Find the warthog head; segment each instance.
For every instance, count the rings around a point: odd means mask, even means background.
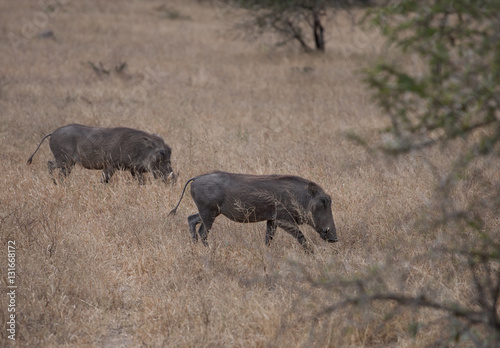
[[[330,243],[333,243],[338,241],[336,230],[332,214],[331,206],[332,202],[330,197],[320,188],[316,184],[312,183],[308,186],[308,191],[312,198],[309,203],[309,213],[308,224],[314,228],[324,240]]]
[[[164,148],[166,149],[159,150],[154,156],[152,160],[151,165],[152,172],[155,178],[161,178],[165,183],[169,179],[171,180],[172,184],[175,183],[177,177],[172,168],[170,158],[171,154],[171,150],[168,148]]]

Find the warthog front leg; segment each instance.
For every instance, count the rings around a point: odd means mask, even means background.
[[[268,220],[267,223],[266,233],[265,240],[266,245],[268,245],[269,246],[271,242],[274,237],[276,230],[277,227],[276,222],[275,220]]]
[[[143,172],[138,171],[134,168],[133,167],[130,171],[133,178],[137,178],[139,185],[144,185],[145,183]],[[156,178],[155,174],[154,177]]]
[[[298,226],[290,222],[286,221],[280,221],[276,222],[278,226],[290,234],[294,237],[295,237],[305,250],[305,251],[309,253],[313,253],[313,251],[311,247],[300,230]]]

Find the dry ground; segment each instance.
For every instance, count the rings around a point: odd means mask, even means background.
[[[307,56],[295,47],[275,49],[269,36],[253,42],[243,41],[233,29],[236,13],[210,2],[178,1],[64,1],[62,6],[44,8],[51,16],[43,17],[38,1],[3,1],[0,6],[0,224],[2,281],[0,346],[14,345],[30,347],[69,346],[279,347],[366,346],[419,347],[432,341],[441,330],[439,323],[428,324],[415,339],[408,328],[415,322],[431,322],[439,316],[433,312],[400,312],[393,318],[386,318],[392,307],[383,305],[367,310],[349,307],[313,321],[318,311],[342,297],[313,285],[306,276],[346,278],[368,273],[390,261],[397,266],[387,272],[386,287],[414,293],[431,286],[436,297],[467,302],[470,289],[461,273],[446,279],[454,263],[425,257],[427,250],[448,238],[444,234],[424,233],[413,227],[431,205],[435,179],[430,163],[439,174],[450,164],[446,153],[429,151],[391,160],[367,152],[344,137],[346,130],[373,137],[386,121],[360,80],[359,69],[373,61],[382,48],[376,33],[363,33],[340,15],[328,30],[327,54]],[[270,249],[264,245],[265,224],[237,224],[218,217],[209,238],[210,248],[191,243],[185,218],[196,210],[188,194],[174,218],[167,217],[188,178],[213,170],[260,174],[283,173],[302,176],[317,182],[333,197],[333,214],[341,241],[329,246],[309,228],[302,229],[315,248],[315,255],[305,255],[296,241],[280,230]],[[29,167],[24,164],[44,135],[69,122],[98,126],[128,126],[160,134],[173,149],[173,165],[180,173],[179,183],[171,187],[151,180],[141,188],[127,172],[115,176],[107,186],[100,183],[100,172],[76,168],[68,180],[56,187],[49,178],[46,163],[52,156],[45,142]],[[17,331],[15,343],[7,339],[6,253],[8,239],[16,241]],[[49,29],[54,32],[55,38],[22,38]],[[110,70],[109,74],[95,72],[90,63]],[[392,271],[406,271],[404,282]],[[123,72],[112,70],[126,61]]]

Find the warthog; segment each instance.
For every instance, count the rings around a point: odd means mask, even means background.
[[[217,171],[211,173],[198,176],[187,181],[177,205],[168,215],[174,215],[182,200],[187,185],[191,182],[191,195],[198,209],[198,213],[189,216],[187,220],[193,241],[198,241],[196,226],[201,223],[198,233],[204,245],[207,245],[207,236],[216,217],[221,214],[234,221],[244,223],[267,221],[265,241],[268,246],[275,235],[278,226],[295,237],[302,246],[308,251],[312,251],[298,225],[307,224],[313,227],[323,239],[329,242],[337,242],[338,240],[331,209],[331,199],[320,186],[313,182],[297,176],[279,175],[254,175],[236,174]]]
[[[130,171],[133,177],[137,177],[140,184],[144,183],[143,173],[152,172],[155,178],[160,178],[165,181],[171,176],[172,182],[176,179],[171,166],[171,149],[160,136],[134,129],[121,127],[117,128],[104,128],[92,127],[76,124],[71,124],[57,129],[52,133],[45,136],[27,162],[29,164],[45,139],[50,136],[50,148],[56,161],[48,161],[49,173],[56,184],[53,174],[54,168],[59,168],[61,179],[69,175],[76,163],[87,169],[103,170],[103,182],[107,183],[117,169]]]

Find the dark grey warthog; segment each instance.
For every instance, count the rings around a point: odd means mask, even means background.
[[[191,194],[199,213],[188,216],[188,222],[191,235],[194,241],[198,240],[196,229],[197,224],[201,223],[198,233],[203,243],[207,245],[207,236],[216,217],[221,214],[234,221],[243,223],[267,221],[266,236],[265,240],[268,246],[275,234],[276,228],[279,227],[294,236],[307,251],[311,250],[298,226],[302,224],[307,224],[313,227],[323,239],[329,242],[338,242],[337,235],[331,209],[331,199],[320,186],[308,180],[295,176],[271,175],[254,175],[236,174],[217,171],[190,179],[186,182],[179,202],[169,215],[174,215],[182,200],[187,185],[191,182]]]
[[[171,165],[171,149],[161,137],[139,130],[128,128],[102,128],[71,124],[57,129],[52,133],[45,136],[27,162],[29,164],[45,139],[50,136],[50,148],[56,161],[48,161],[49,172],[55,182],[52,172],[55,168],[59,168],[61,179],[69,175],[76,163],[88,169],[103,170],[103,181],[107,183],[117,169],[130,171],[133,176],[138,178],[140,184],[144,183],[143,173],[152,172],[155,178],[160,178],[165,181],[170,177],[174,182],[175,178]]]

